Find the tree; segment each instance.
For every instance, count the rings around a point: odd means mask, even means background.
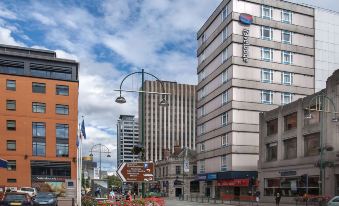
[[[115,187],[119,187],[119,188],[122,186],[122,182],[119,177],[112,175],[113,176],[108,176],[108,184],[109,188],[112,188],[112,186]]]

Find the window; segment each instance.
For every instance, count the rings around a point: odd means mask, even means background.
[[[292,32],[284,30],[282,32],[282,43],[289,44],[293,43],[292,42]]]
[[[311,134],[304,136],[305,155],[306,156],[312,156],[319,155],[320,151],[319,152],[320,142],[320,133],[313,133],[315,134]]]
[[[206,90],[204,86],[203,88],[201,88],[198,92],[198,99],[200,100],[205,97],[205,91],[206,93],[205,89]]]
[[[221,146],[224,147],[229,146],[229,141],[228,134],[225,134],[221,136]]]
[[[292,12],[288,10],[282,10],[281,15],[281,20],[284,24],[285,23],[291,24],[292,22]]]
[[[198,126],[199,135],[200,134],[204,134],[205,132],[205,125],[203,122],[203,124]]]
[[[273,102],[273,92],[268,90],[262,90],[261,93],[261,103],[268,104],[272,104]]]
[[[14,120],[7,120],[7,130],[14,131],[16,130],[16,121]]]
[[[56,136],[57,138],[68,139],[68,134],[69,128],[68,124],[56,124]]]
[[[225,105],[228,101],[228,90],[226,90],[226,91],[222,93],[222,105]]]
[[[56,107],[56,114],[67,115],[69,114],[69,106],[67,105],[63,105],[57,104]]]
[[[46,135],[46,128],[45,123],[41,122],[33,122],[32,125],[32,136],[35,137],[45,137]]]
[[[222,72],[221,76],[222,78],[222,82],[223,84],[227,82],[229,78],[228,75],[228,69],[226,69],[226,70]]]
[[[16,109],[16,100],[6,100],[6,109],[11,111],[15,111]]]
[[[287,104],[292,102],[292,94],[290,93],[281,93],[281,103],[282,105]]]
[[[227,170],[227,166],[226,159],[227,161],[226,155],[222,155],[221,158],[221,172],[226,172]]]
[[[266,147],[266,152],[267,150],[266,156],[266,160],[269,161],[273,161],[277,160],[277,143],[269,143],[271,144],[267,144]]]
[[[63,144],[57,143],[56,148],[56,156],[59,157],[68,157],[69,155],[69,145],[67,144]]]
[[[223,8],[221,18],[222,16],[222,21],[223,21],[227,18],[228,14],[228,9],[227,5]]]
[[[285,159],[292,159],[297,157],[297,138],[294,138],[286,140],[284,142],[284,153]]]
[[[304,118],[304,122],[306,126],[307,125],[318,124],[320,121],[320,112],[306,109],[304,112],[304,116],[306,117],[307,115],[311,115],[311,118]],[[316,106],[314,105],[310,107],[312,108],[310,109],[315,109]],[[321,106],[318,103],[317,107]]]
[[[227,26],[223,29],[222,34],[222,40],[223,42],[226,41],[226,40],[228,36],[228,31]]]
[[[46,113],[46,104],[44,103],[37,102],[33,102],[32,105],[32,112],[35,113]]]
[[[262,48],[261,51],[261,59],[265,61],[273,61],[273,49],[269,48]]]
[[[205,34],[203,33],[200,38],[199,45],[200,46],[205,42],[206,38]]]
[[[199,163],[200,163],[199,166],[199,173],[205,173],[205,160],[200,160]]]
[[[7,181],[9,183],[16,183],[18,181],[14,178],[8,178]]]
[[[222,52],[222,63],[224,63],[228,58],[228,48],[225,48]]]
[[[293,56],[292,52],[288,51],[282,51],[282,63],[285,64],[292,64],[293,60]]]
[[[195,165],[193,165],[193,173],[192,171],[193,175],[195,175],[197,174],[197,166]]]
[[[60,95],[67,96],[69,95],[69,87],[64,85],[57,85],[56,88],[56,95]]]
[[[206,78],[205,74],[205,70],[202,70],[198,75],[198,81],[200,82]]]
[[[269,69],[262,69],[261,72],[261,82],[268,83],[272,83],[273,81],[273,70]]]
[[[14,80],[6,80],[6,88],[7,90],[16,91],[16,81]]]
[[[226,112],[222,114],[221,117],[221,122],[222,126],[224,126],[228,124],[228,112]]]
[[[46,93],[46,84],[44,83],[37,83],[33,82],[32,85],[32,92],[35,93]]]
[[[273,38],[273,29],[271,27],[263,26],[261,28],[261,38],[265,40],[272,40]]]
[[[180,175],[181,173],[181,166],[176,166],[176,175]]]
[[[205,115],[205,105],[204,105],[198,109],[198,116],[201,117]]]
[[[272,7],[264,5],[262,5],[262,13],[261,11],[262,18],[268,19],[272,19],[273,14],[272,9]]]
[[[204,49],[198,58],[198,64],[200,64],[205,61],[205,51]]]
[[[285,125],[285,131],[290,130],[296,128],[297,128],[297,112],[290,114],[284,117]]]
[[[7,140],[7,150],[10,151],[16,151],[16,140]]]
[[[11,171],[15,171],[16,169],[16,160],[8,160],[7,166],[7,170]]]
[[[33,143],[32,150],[33,150],[32,153],[33,156],[45,156],[46,154],[46,143],[44,142],[37,142],[33,141],[32,145]]]
[[[201,152],[205,151],[205,144],[203,143],[201,143],[200,148],[200,149]]]
[[[278,119],[274,119],[267,122],[267,136],[268,136],[272,135],[277,134],[278,130]]]
[[[281,76],[282,82],[280,83],[287,85],[292,85],[293,80],[293,76],[292,73],[288,72],[282,72],[282,78]]]

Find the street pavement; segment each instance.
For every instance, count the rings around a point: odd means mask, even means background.
[[[258,203],[244,202],[224,202],[223,205],[220,201],[216,203],[214,203],[214,201],[207,202],[206,200],[204,203],[198,202],[183,201],[176,199],[170,199],[166,198],[165,201],[165,205],[168,206],[203,206],[210,205],[229,206],[253,206],[275,206],[275,204],[271,203],[262,203],[256,204]],[[291,204],[280,204],[280,206],[291,206]]]

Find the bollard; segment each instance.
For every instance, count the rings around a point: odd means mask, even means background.
[[[202,204],[203,202],[203,197],[202,195],[201,202]]]
[[[225,199],[221,198],[221,203],[224,204],[224,200]]]
[[[196,197],[196,202],[198,202],[198,194]]]
[[[72,206],[75,206],[75,200],[76,199],[72,198]]]
[[[210,197],[208,197],[208,204],[210,200]]]
[[[216,198],[214,198],[214,204],[216,204]]]

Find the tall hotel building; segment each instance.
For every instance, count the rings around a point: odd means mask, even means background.
[[[135,118],[134,115],[120,115],[120,116],[117,122],[117,169],[121,163],[126,162],[131,162],[138,161],[139,159],[139,155],[136,155],[132,154],[132,149],[135,145],[140,144],[139,139],[139,132],[138,119]]]
[[[200,192],[213,197],[232,198],[247,195],[249,177],[256,176],[258,158],[259,130],[259,112],[270,110],[311,94],[325,87],[326,80],[339,65],[339,59],[334,56],[339,54],[339,37],[338,14],[325,10],[278,0],[223,0],[197,33],[198,47],[197,54],[198,58],[197,115],[197,135],[198,169],[200,184]]]
[[[144,124],[145,146],[145,154],[146,160],[155,162],[158,160],[162,160],[165,152],[174,153],[174,146],[178,145],[183,148],[195,149],[195,138],[196,136],[195,131],[196,123],[195,125],[196,113],[196,85],[179,84],[175,82],[163,82],[165,92],[171,94],[166,97],[169,104],[168,106],[160,106],[159,103],[162,99],[162,95],[152,94],[145,94],[144,115]],[[158,81],[145,81],[145,91],[152,92],[163,92],[161,85]],[[139,123],[141,126],[141,112],[139,115]],[[138,108],[142,108],[140,104]]]
[[[76,160],[77,150],[76,141],[78,120],[78,89],[79,85],[78,76],[79,65],[76,61],[57,58],[55,52],[37,49],[0,45],[0,92],[1,96],[0,105],[0,157],[8,161],[8,169],[0,169],[0,187],[17,187],[32,186],[39,189],[44,188],[54,189],[59,187],[58,193],[63,191],[62,186],[68,179],[76,181]]]

